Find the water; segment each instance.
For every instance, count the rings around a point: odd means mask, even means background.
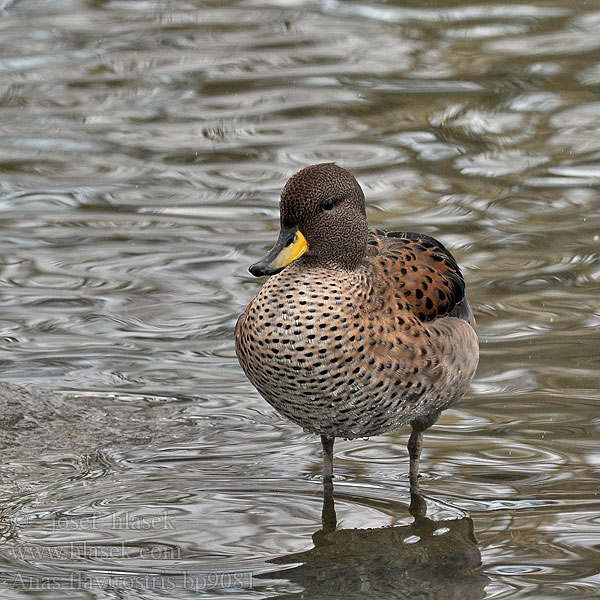
[[[598,363],[600,206],[600,2],[456,3],[279,2],[5,0],[0,5],[0,380],[58,393],[46,398],[23,396],[3,413],[0,528],[0,585],[5,598],[278,598],[512,598],[597,598],[600,574]],[[366,191],[370,223],[380,228],[418,230],[440,237],[462,264],[479,325],[481,361],[475,382],[464,400],[425,435],[422,484],[430,519],[415,522],[408,511],[406,432],[336,444],[336,532],[321,528],[320,443],[274,413],[246,381],[235,359],[232,332],[236,318],[260,285],[245,270],[276,239],[278,195],[285,180],[300,167],[331,159],[354,172]]]

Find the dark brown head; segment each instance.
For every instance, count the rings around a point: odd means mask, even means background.
[[[353,269],[359,264],[365,254],[368,226],[365,210],[364,195],[357,181],[349,172],[333,163],[323,163],[310,166],[298,172],[288,180],[281,195],[280,208],[281,231],[276,245],[264,259],[250,267],[250,272],[258,276],[276,273],[305,252],[308,258],[315,263],[338,268]]]

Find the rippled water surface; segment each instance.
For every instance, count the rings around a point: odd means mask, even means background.
[[[257,0],[233,2],[165,1],[0,0],[0,380],[57,393],[40,399],[9,393],[0,452],[0,586],[4,598],[277,598],[598,598],[600,582],[600,470],[598,388],[600,301],[600,2],[396,2]],[[234,321],[261,284],[247,273],[247,266],[269,248],[278,231],[278,195],[286,179],[299,168],[318,161],[335,161],[354,172],[366,192],[370,223],[384,229],[419,230],[442,239],[463,266],[479,327],[481,362],[472,390],[426,434],[422,471],[429,518],[415,523],[408,511],[406,429],[371,439],[336,443],[336,532],[321,524],[320,443],[274,413],[243,376],[234,354]]]

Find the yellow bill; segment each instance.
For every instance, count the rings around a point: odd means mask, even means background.
[[[250,266],[249,272],[258,277],[266,275],[272,275],[280,271],[289,264],[297,259],[305,253],[308,248],[308,244],[303,234],[299,231],[297,227],[288,227],[282,226],[276,244],[266,256],[258,262]]]

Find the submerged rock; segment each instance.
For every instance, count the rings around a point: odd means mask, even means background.
[[[147,443],[160,434],[162,428],[156,423],[174,411],[166,402],[128,402],[109,394],[82,395],[51,392],[0,382],[0,458],[4,461],[11,458],[21,459],[49,452],[64,451],[79,453],[90,452],[107,445],[122,444],[129,446]]]

